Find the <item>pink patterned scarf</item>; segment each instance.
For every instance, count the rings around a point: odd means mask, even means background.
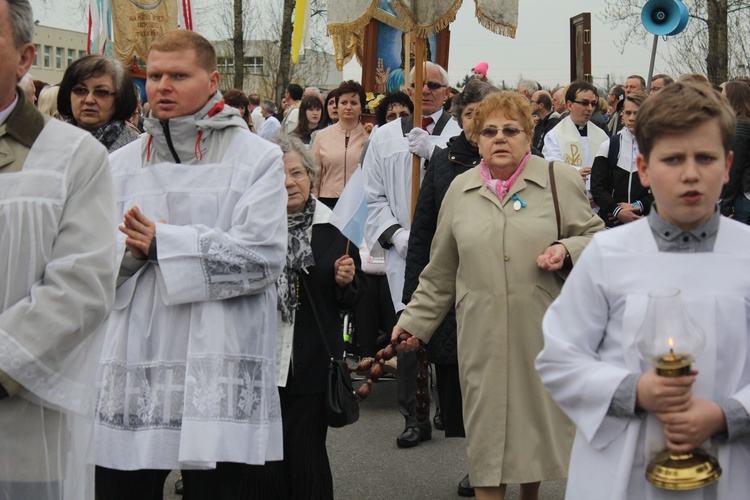
[[[492,178],[490,170],[483,159],[480,163],[480,174],[485,185],[488,189],[496,194],[500,202],[503,202],[505,197],[524,169],[529,160],[531,154],[529,151],[522,160],[519,166],[508,180],[501,180]]]

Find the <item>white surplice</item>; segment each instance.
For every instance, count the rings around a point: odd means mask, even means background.
[[[362,165],[363,171],[366,177],[365,186],[368,209],[365,237],[368,246],[374,247],[380,236],[395,223],[408,230],[411,225],[412,154],[408,150],[408,140],[403,133],[401,120],[395,120],[378,129],[371,137]],[[385,268],[392,299],[396,311],[403,310],[405,306],[401,301],[403,292],[405,268],[405,259],[399,255],[395,248],[385,249]],[[435,146],[445,148],[449,139],[460,134],[461,130],[455,120],[451,118],[447,123],[439,135],[430,135],[431,140]],[[424,173],[424,168],[420,168],[420,183]]]
[[[136,204],[145,216],[157,222],[156,232],[158,263],[149,262],[118,287],[114,308],[107,325],[107,337],[101,362],[101,383],[97,415],[97,465],[124,470],[142,469],[211,468],[217,461],[258,464],[282,458],[281,418],[275,375],[276,283],[286,255],[287,229],[282,153],[278,147],[249,132],[226,106],[219,114],[205,115],[219,100],[215,97],[196,116],[170,120],[182,164],[168,162],[169,152],[162,149],[160,160],[149,157],[147,137],[125,147],[111,155],[118,214]],[[200,161],[193,157],[194,144],[203,150]],[[151,123],[158,144],[159,123]],[[120,235],[118,250],[124,252],[124,235]]]
[[[20,393],[0,401],[0,497],[21,500],[93,499],[93,469],[86,466],[95,400],[94,383],[101,336],[93,333],[113,304],[115,279],[114,228],[112,182],[105,149],[90,133],[53,119],[48,121],[34,141],[20,170],[0,174],[0,268],[4,270],[0,283],[0,369],[22,387]],[[7,132],[3,123],[0,133],[0,148],[5,166],[15,160],[6,148]],[[29,106],[21,101],[17,106]]]
[[[626,375],[643,373],[654,368],[639,359],[634,347],[635,336],[645,316],[649,291],[667,286],[680,289],[687,311],[706,333],[706,347],[692,367],[700,372],[692,389],[694,397],[718,402],[728,398],[736,399],[750,412],[750,253],[750,228],[722,217],[713,253],[683,253],[659,252],[647,219],[596,235],[574,267],[559,297],[549,308],[543,323],[545,346],[536,361],[538,371],[553,398],[577,426],[567,485],[567,499],[724,499],[744,498],[750,490],[750,440],[747,436],[725,445],[718,437],[710,440],[702,446],[719,460],[724,473],[718,483],[698,490],[677,492],[658,489],[646,482],[644,475],[648,461],[666,448],[661,424],[651,413],[642,418],[625,418],[606,415],[615,392]]]

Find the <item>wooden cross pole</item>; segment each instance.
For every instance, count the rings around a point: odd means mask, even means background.
[[[424,82],[425,55],[424,46],[425,39],[416,34],[415,38],[416,44],[415,52],[414,85],[413,100],[414,104],[413,123],[414,128],[421,127],[422,111],[422,93]],[[412,172],[411,201],[411,215],[413,219],[420,187],[421,173],[421,160],[419,156],[415,154],[413,155]],[[409,52],[411,51],[411,47],[409,47]]]

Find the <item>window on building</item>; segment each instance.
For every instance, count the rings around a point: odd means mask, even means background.
[[[59,47],[57,47],[55,53],[55,67],[56,69],[61,70],[63,66],[63,53],[64,49]]]
[[[87,55],[87,52],[83,50],[79,50],[78,53],[78,58],[81,58]]]
[[[264,74],[263,61],[263,57],[254,56],[244,57],[244,68],[245,72],[251,74],[256,75],[260,75]]]
[[[217,63],[219,71],[228,72],[234,72],[234,57],[232,56],[226,57],[222,56],[217,58]]]
[[[41,53],[41,45],[39,44],[34,44],[35,52],[35,54],[33,64],[34,68],[39,66],[39,60]]]
[[[74,61],[75,59],[75,53],[76,53],[75,49],[67,49],[67,56],[66,67],[70,66]]]
[[[43,64],[44,68],[51,68],[51,57],[52,47],[50,46],[45,45],[44,47],[43,58]]]

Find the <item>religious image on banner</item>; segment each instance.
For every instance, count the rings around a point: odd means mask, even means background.
[[[111,0],[111,11],[114,35],[114,54],[117,59],[127,64],[136,53],[140,59],[145,60],[150,46],[153,41],[164,33],[178,28],[178,9],[177,0]]]
[[[373,17],[381,21],[378,25],[377,36],[376,62],[377,66],[375,73],[378,86],[376,90],[380,93],[404,90],[406,60],[405,43],[406,35],[401,28],[407,28],[399,25],[398,18],[390,0],[380,0],[378,11]],[[437,53],[437,34],[425,39],[426,53],[426,61],[435,62]],[[416,37],[412,36],[409,68],[413,68],[415,63]],[[384,80],[384,87],[380,82]]]

